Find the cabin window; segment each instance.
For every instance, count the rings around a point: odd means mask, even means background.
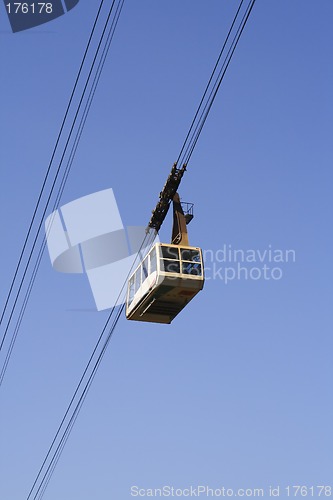
[[[170,273],[180,273],[180,265],[179,261],[175,261],[171,260],[161,259],[161,270]]]
[[[142,281],[144,281],[148,276],[148,257],[146,257],[143,262],[142,265]]]
[[[161,246],[161,252],[160,267],[162,271],[169,273],[180,273],[179,250],[177,247],[167,247]]]
[[[185,261],[198,262],[200,262],[200,252],[197,250],[185,249],[181,249],[181,259]]]
[[[155,251],[155,247],[150,253],[150,274],[151,274],[157,270],[156,249]]]
[[[202,271],[200,253],[198,250],[183,248],[181,249],[182,269],[182,274],[189,274],[198,276],[202,276]]]
[[[165,259],[179,260],[179,249],[176,247],[168,247],[162,246],[161,249],[162,253],[162,257]]]
[[[189,274],[199,276],[203,275],[202,274],[201,265],[200,263],[190,262],[184,262],[183,260],[182,265],[182,273],[185,274]]]
[[[135,279],[134,293],[136,293],[140,287],[141,285],[141,266],[140,266],[135,273],[134,277]]]
[[[130,279],[129,284],[129,292],[128,301],[128,305],[130,305],[133,300],[135,292],[134,283],[134,277],[133,275]]]

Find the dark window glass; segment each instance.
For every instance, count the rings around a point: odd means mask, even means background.
[[[144,281],[148,276],[148,257],[146,257],[143,262],[142,265],[142,281]]]
[[[182,272],[183,274],[187,274],[201,276],[202,272],[201,269],[201,265],[197,263],[191,262],[182,262]]]
[[[185,249],[181,249],[181,259],[183,260],[196,262],[200,262],[200,255],[199,251],[195,250]]]
[[[166,260],[162,260],[162,258],[160,262],[161,267],[161,271],[163,271],[171,273],[180,273],[180,266],[179,261]]]
[[[174,247],[163,247],[162,245],[161,249],[163,258],[170,259],[179,260],[179,252],[178,248]]]

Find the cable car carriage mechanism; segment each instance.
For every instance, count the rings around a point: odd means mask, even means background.
[[[181,204],[177,190],[182,176],[186,168],[185,164],[180,170],[175,164],[160,195],[160,199],[153,213],[148,227],[159,230],[166,215],[172,200],[173,206],[173,227],[171,244],[161,243],[156,243],[137,267],[129,278],[126,305],[126,318],[131,320],[169,324],[203,287],[204,283],[204,270],[201,248],[190,246],[188,239],[187,224],[193,219],[193,204]],[[181,205],[186,205],[185,212]]]

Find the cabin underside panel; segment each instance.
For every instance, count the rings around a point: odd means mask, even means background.
[[[200,282],[185,280],[188,282],[182,286],[169,286],[162,284],[157,287],[149,293],[138,303],[134,309],[127,314],[127,319],[131,320],[169,324],[190,301],[202,288],[203,284]]]

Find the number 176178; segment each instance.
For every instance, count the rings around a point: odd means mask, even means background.
[[[294,485],[292,486],[288,486],[285,488],[288,497],[307,497],[305,496],[314,497],[331,497],[333,494],[333,490],[332,486],[324,485],[310,486]]]
[[[53,10],[53,6],[52,3],[35,2],[30,3],[11,2],[5,5],[9,14],[40,14],[44,13],[51,14]]]

